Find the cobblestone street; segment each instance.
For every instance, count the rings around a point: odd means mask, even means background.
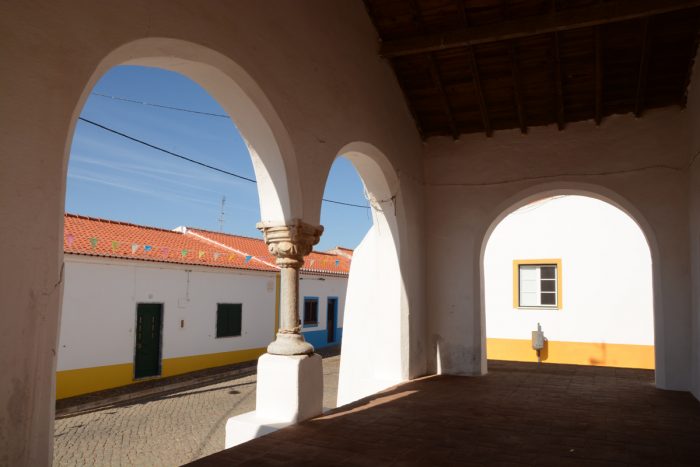
[[[131,403],[56,420],[54,439],[54,466],[94,466],[132,465],[147,466],[169,466],[180,465],[224,449],[224,426],[229,417],[255,409],[255,375],[248,375],[228,381]],[[338,379],[339,355],[323,359],[324,377],[324,407],[335,407]]]

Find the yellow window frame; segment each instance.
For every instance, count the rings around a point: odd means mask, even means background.
[[[513,260],[513,308],[518,309],[562,309],[563,305],[562,282],[562,260],[560,259],[539,259],[517,260]],[[521,307],[519,303],[520,288],[519,273],[519,267],[522,265],[555,265],[557,270],[557,305],[554,307],[550,306],[532,307]]]

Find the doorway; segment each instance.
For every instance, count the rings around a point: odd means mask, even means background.
[[[142,303],[137,305],[137,318],[136,345],[134,361],[134,371],[135,379],[157,376],[159,376],[161,371],[161,351],[162,329],[162,304]]]
[[[328,297],[327,302],[327,342],[331,343],[335,342],[336,338],[336,332],[337,310],[338,299],[334,297]]]

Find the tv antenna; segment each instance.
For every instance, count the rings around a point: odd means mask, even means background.
[[[219,228],[220,232],[223,232],[223,225],[225,221],[224,216],[225,218],[225,203],[226,199],[225,196],[222,196],[221,203],[221,209],[220,216],[218,220],[219,224]]]

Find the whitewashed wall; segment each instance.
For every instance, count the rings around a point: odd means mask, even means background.
[[[164,309],[162,352],[162,359],[264,347],[273,339],[275,328],[275,274],[271,273],[129,261],[65,255],[65,282],[58,354],[57,371],[133,362],[135,341],[134,330],[137,303],[162,303]],[[243,303],[242,335],[238,337],[216,338],[216,303]]]
[[[401,313],[402,287],[400,269],[397,263],[396,246],[385,216],[378,216],[374,224],[354,252],[348,286],[345,327],[340,366],[337,402],[339,407],[387,388],[402,381],[402,320]]]
[[[319,297],[318,320],[318,326],[303,327],[303,333],[323,331],[327,330],[327,301],[328,297],[336,297],[338,301],[336,328],[341,329],[343,326],[343,320],[348,277],[337,277],[319,276],[302,274],[300,277],[299,304],[299,312],[303,321],[303,309],[304,297]]]
[[[553,341],[654,345],[654,341],[651,255],[642,231],[629,216],[610,204],[592,198],[579,196],[565,196],[536,202],[510,214],[494,230],[487,244],[484,260],[486,335],[490,338],[519,339],[529,340],[531,331],[541,322],[546,338]],[[562,260],[563,308],[558,310],[513,309],[513,260],[530,259],[558,259]]]

